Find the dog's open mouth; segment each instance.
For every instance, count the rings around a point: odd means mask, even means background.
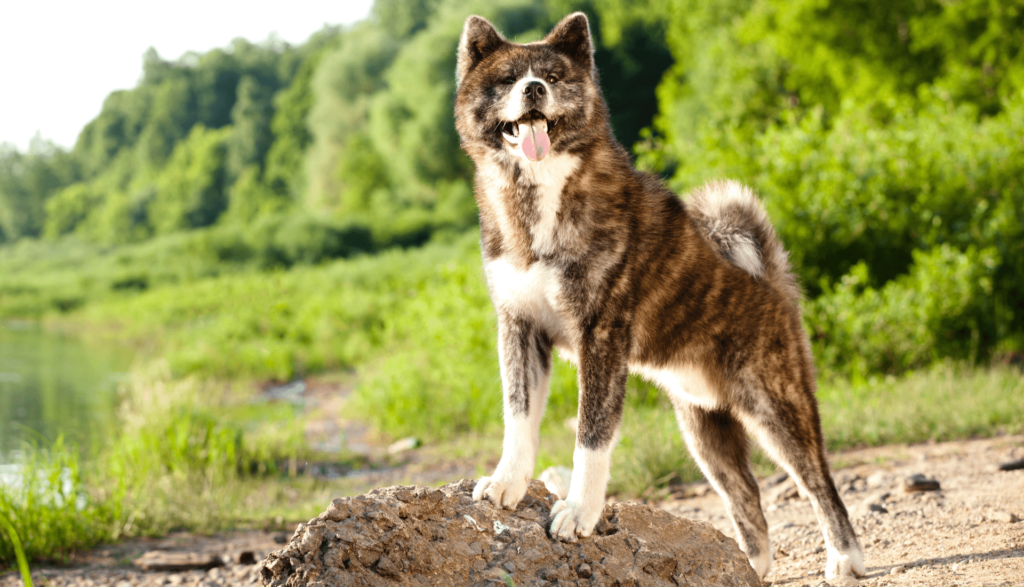
[[[506,122],[501,125],[501,130],[503,138],[512,145],[520,147],[527,158],[532,161],[541,161],[550,151],[550,139],[548,134],[557,124],[557,120],[549,122],[545,116],[537,110],[531,110],[527,115],[515,122]]]

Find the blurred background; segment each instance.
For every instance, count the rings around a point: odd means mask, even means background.
[[[1022,432],[1024,338],[1024,3],[981,0],[831,0],[375,0],[344,14],[293,2],[304,20],[260,27],[240,5],[205,19],[201,5],[134,26],[119,21],[129,8],[112,4],[102,15],[128,28],[110,33],[93,31],[75,47],[69,22],[37,50],[69,64],[94,43],[107,52],[73,68],[33,65],[34,47],[5,50],[5,98],[0,153],[0,513],[12,521],[35,559],[55,559],[103,541],[182,528],[203,531],[307,519],[337,496],[387,482],[445,482],[489,470],[500,454],[501,407],[494,320],[480,265],[471,163],[460,150],[453,124],[455,49],[465,16],[484,14],[512,41],[536,41],[567,12],[584,9],[591,18],[599,70],[616,136],[644,167],[682,194],[710,178],[731,177],[752,185],[765,201],[805,290],[804,315],[819,370],[822,418],[830,449]],[[646,495],[699,477],[679,439],[668,403],[651,386],[634,378],[610,490],[621,496]],[[557,361],[538,468],[571,462],[573,432],[563,424],[576,410],[575,371]],[[107,54],[132,63],[133,70],[106,73]],[[0,533],[0,566],[14,561],[10,542]],[[93,100],[81,76],[104,80]],[[757,472],[767,475],[773,466],[758,453]]]

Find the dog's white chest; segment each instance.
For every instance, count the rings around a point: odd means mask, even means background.
[[[534,186],[536,219],[530,227],[531,237],[531,248],[537,255],[548,255],[554,253],[557,243],[558,214],[562,204],[562,195],[569,178],[581,163],[577,156],[566,154],[554,154],[538,162],[520,162],[524,181]]]
[[[562,288],[559,271],[543,263],[534,263],[525,271],[519,270],[502,258],[486,262],[485,268],[491,291],[492,299],[497,309],[508,311],[516,315],[535,320],[543,324],[550,334],[554,334],[563,331],[559,310],[561,303]]]
[[[486,196],[497,213],[497,218],[501,232],[511,234],[516,223],[515,216],[526,213],[530,219],[528,226],[531,250],[538,256],[550,255],[556,252],[558,244],[559,212],[562,206],[562,195],[570,178],[580,165],[580,157],[558,152],[536,162],[522,160],[515,163],[519,168],[519,176],[514,185],[499,165],[480,167],[477,172],[484,178]],[[520,209],[509,199],[511,194],[524,188],[532,191],[530,202],[531,210]]]

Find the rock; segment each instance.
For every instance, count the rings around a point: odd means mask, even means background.
[[[237,560],[239,565],[254,565],[258,562],[254,552],[250,551],[242,551],[238,556]]]
[[[560,499],[565,499],[568,493],[572,472],[568,467],[562,466],[556,466],[545,469],[538,478],[552,494],[556,495]]]
[[[328,511],[300,527],[285,547],[267,556],[259,567],[264,586],[276,587],[365,585],[500,585],[507,575],[518,585],[533,585],[546,581],[568,584],[670,586],[684,584],[696,586],[757,586],[761,584],[737,544],[706,523],[686,520],[642,504],[617,503],[606,506],[596,534],[573,543],[561,543],[548,537],[547,524],[555,497],[538,481],[533,481],[516,511],[498,509],[488,502],[474,501],[471,496],[475,481],[464,480],[435,489],[412,486],[377,489],[360,496],[335,500]]]
[[[187,552],[149,551],[133,562],[135,566],[147,571],[173,571],[196,570],[207,570],[224,565],[224,561],[219,557],[213,555]]]
[[[889,573],[891,575],[897,575],[902,573],[906,571],[906,567],[904,565],[900,565],[892,568]]]
[[[1002,463],[998,467],[1000,471],[1012,471],[1024,469],[1024,458],[1016,460]]]
[[[764,479],[762,483],[764,489],[772,488],[789,479],[788,473],[784,471],[780,471]]]
[[[987,519],[994,522],[1009,523],[1014,523],[1020,520],[1014,513],[998,510],[987,513],[986,517]]]
[[[389,445],[387,450],[389,454],[396,454],[417,448],[422,445],[419,439],[415,437],[408,437],[397,441]]]
[[[888,511],[883,505],[876,503],[872,503],[868,505],[868,510],[872,512],[883,513],[888,513]]]
[[[937,491],[941,489],[940,484],[937,480],[929,479],[925,476],[921,474],[914,474],[904,480],[903,489],[906,492],[916,492]]]
[[[865,481],[867,486],[868,487],[873,489],[882,487],[888,484],[890,475],[883,471],[877,471],[871,474]]]
[[[799,498],[801,495],[798,487],[793,480],[788,479],[781,482],[768,493],[767,501],[771,503],[780,503]]]

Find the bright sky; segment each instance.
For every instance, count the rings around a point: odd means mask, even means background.
[[[0,23],[0,142],[12,143],[24,152],[36,133],[63,146],[72,147],[83,126],[100,112],[104,98],[113,90],[134,88],[142,73],[142,56],[149,47],[155,47],[162,59],[176,60],[189,50],[203,52],[227,45],[238,36],[254,42],[264,41],[273,33],[291,44],[300,44],[325,25],[348,24],[367,17],[373,0],[288,0],[274,3],[233,0],[177,0],[160,2],[133,0],[27,0],[4,1]]]

